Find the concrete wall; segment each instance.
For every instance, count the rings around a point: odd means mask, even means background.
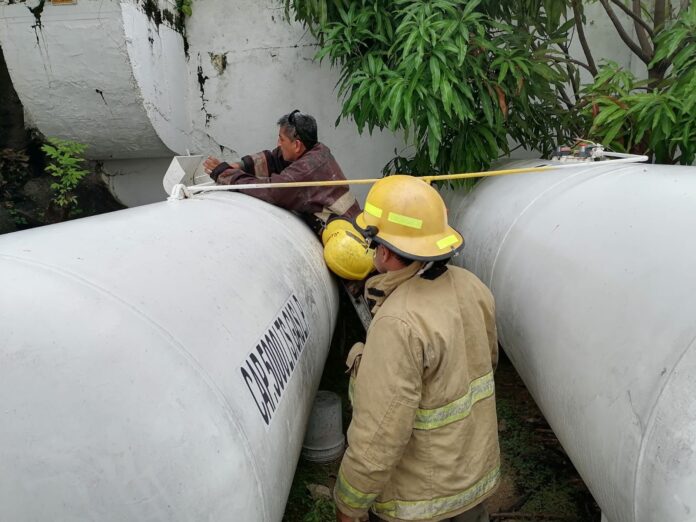
[[[224,148],[222,154],[231,159],[247,153],[275,146],[277,135],[276,120],[282,115],[296,108],[316,116],[319,128],[319,139],[331,148],[348,178],[379,177],[381,169],[393,155],[394,149],[403,147],[402,141],[389,133],[359,135],[354,124],[348,120],[335,127],[334,123],[340,112],[335,90],[339,72],[312,61],[317,48],[313,39],[299,24],[289,25],[285,19],[282,3],[277,0],[207,0],[194,4],[194,13],[187,23],[189,50],[189,89],[197,95],[191,97],[194,133],[192,150],[220,155],[218,145]]]
[[[145,64],[130,60],[121,2],[113,0],[93,1],[80,0],[76,5],[53,5],[35,0],[8,5],[6,0],[0,3],[0,40],[14,85],[30,121],[45,135],[76,140],[90,145],[86,154],[92,159],[161,157],[172,153],[154,129],[145,106],[148,101],[133,72]],[[161,38],[151,31],[142,33],[130,45],[150,46],[154,49]],[[123,4],[126,9],[133,5]]]
[[[287,24],[280,1],[241,1],[209,0],[195,3],[193,16],[187,20],[187,43],[167,17],[176,10],[172,0],[159,0],[155,12],[144,1],[80,0],[74,5],[54,5],[33,0],[10,4],[8,0],[0,0],[0,42],[5,52],[9,70],[30,121],[46,135],[72,139],[89,144],[88,157],[103,161],[105,171],[120,178],[113,185],[115,194],[126,204],[134,205],[161,199],[164,192],[145,188],[156,187],[164,172],[153,158],[166,158],[187,152],[216,155],[234,161],[244,154],[276,146],[278,118],[296,107],[317,117],[320,140],[331,148],[348,177],[376,177],[396,149],[404,147],[401,139],[386,132],[360,136],[352,122],[344,122],[337,128],[333,125],[341,109],[334,90],[339,73],[312,61],[317,47],[301,26]],[[130,188],[127,173],[139,178]]]
[[[159,166],[174,154],[208,154],[236,161],[241,155],[275,146],[278,117],[296,108],[315,115],[319,124],[319,139],[330,147],[349,178],[375,177],[404,141],[388,132],[361,136],[349,120],[333,126],[341,108],[335,90],[339,72],[312,60],[318,46],[300,24],[287,24],[281,0],[208,0],[195,2],[192,16],[186,20],[186,41],[176,29],[172,14],[176,12],[173,0],[77,0],[77,5],[54,5],[36,0],[9,4],[9,0],[0,0],[0,40],[9,70],[29,120],[46,135],[73,139],[89,144],[88,156],[103,161],[105,172],[119,176],[112,190],[125,204],[134,205],[161,199],[164,193],[157,186],[164,172]],[[624,45],[599,4],[587,5],[588,33],[597,62],[606,57],[639,71],[638,61]],[[514,157],[537,156],[535,152],[519,150]],[[575,41],[574,52],[581,58],[580,45]],[[139,181],[130,186],[129,175]],[[358,195],[365,195],[367,188],[361,188]]]

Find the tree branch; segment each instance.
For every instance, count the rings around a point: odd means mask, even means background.
[[[572,5],[576,27],[578,32],[578,36],[584,53],[587,60],[588,69],[594,77],[597,75],[598,71],[585,35],[582,23],[582,14],[580,9],[579,0],[573,0]]]
[[[633,0],[634,25],[635,31],[641,47],[644,52],[652,58],[654,55],[653,45],[651,45],[651,40],[652,36],[651,32],[647,31],[643,25],[641,25],[642,20],[641,15],[641,0]],[[622,2],[618,3],[623,7],[625,7]],[[613,2],[617,2],[619,0],[612,0]]]
[[[615,13],[609,4],[609,0],[600,0],[600,2],[604,8],[623,42],[647,65],[651,60],[650,56],[645,54],[639,45],[634,42],[628,34]],[[658,4],[661,0],[657,0]]]
[[[569,110],[575,105],[572,101],[568,95],[565,90],[565,86],[560,86],[557,92],[557,97],[558,97],[563,100],[562,101],[566,103],[567,109],[570,109]],[[560,64],[558,67],[561,68]],[[570,73],[568,73],[569,75],[570,77]]]
[[[589,68],[587,65],[570,57],[570,54],[568,46],[563,44],[558,44],[565,57],[564,59],[548,57],[555,61],[559,68],[562,68],[561,62],[565,63],[565,72],[567,73],[573,92],[574,99],[576,104],[579,100],[580,80],[579,69],[576,67],[572,67],[571,64],[575,64]]]
[[[546,58],[552,59],[556,61],[561,61],[565,63],[572,63],[581,67],[585,69],[589,72],[595,75],[597,71],[593,72],[589,65],[585,63],[575,59],[569,57],[562,59],[556,58],[558,57],[553,57],[547,56]]]
[[[667,0],[655,0],[654,11],[654,19],[653,17],[655,31],[658,31],[663,28],[667,15],[666,8]]]
[[[611,2],[621,9],[625,13],[634,20],[635,23],[643,28],[651,38],[655,35],[652,27],[644,20],[643,20],[641,15],[642,9],[641,5],[640,0],[633,0],[633,10],[629,9],[621,0],[611,0]]]

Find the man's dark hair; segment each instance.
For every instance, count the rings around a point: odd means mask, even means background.
[[[406,266],[408,266],[414,262],[414,260],[406,257],[392,250],[390,250],[393,256],[402,264]]]
[[[295,110],[290,113],[283,116],[279,119],[277,123],[288,137],[292,139],[298,139],[304,144],[307,149],[311,149],[318,142],[317,131],[317,124],[315,118],[310,115],[302,113],[298,110]]]

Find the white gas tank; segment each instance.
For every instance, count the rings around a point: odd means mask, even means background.
[[[479,276],[495,294],[500,340],[609,522],[692,522],[696,520],[696,363],[696,240],[696,168],[641,164],[609,165],[494,178],[481,182],[466,199],[459,193],[447,193],[451,222],[463,232],[467,244],[459,261]],[[535,161],[515,165],[528,168],[545,162]]]
[[[2,521],[280,521],[300,451],[307,420],[326,357],[337,312],[337,289],[323,262],[320,242],[301,221],[287,212],[244,195],[226,193],[156,204],[0,237],[0,516]]]

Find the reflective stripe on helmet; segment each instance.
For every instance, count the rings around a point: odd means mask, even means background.
[[[402,225],[411,228],[417,229],[421,229],[423,224],[423,220],[399,214],[392,212],[388,213],[388,221],[393,223]]]
[[[378,218],[381,218],[383,213],[382,209],[377,207],[373,205],[366,201],[365,206],[365,212],[366,212],[371,215]]]
[[[436,244],[439,249],[443,249],[455,244],[458,243],[459,239],[454,235],[450,235],[438,241],[437,242]]]

